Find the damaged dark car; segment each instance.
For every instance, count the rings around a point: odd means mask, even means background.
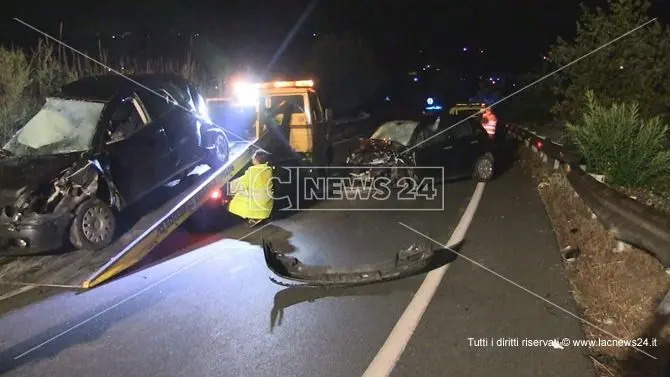
[[[472,177],[480,181],[487,181],[493,178],[495,162],[493,145],[477,118],[466,119],[462,116],[441,113],[424,116],[417,120],[400,120],[385,122],[368,138],[360,140],[360,145],[347,156],[347,165],[353,167],[356,172],[350,174],[357,176],[383,176],[393,179],[404,177],[429,177],[448,180]]]
[[[117,215],[153,191],[201,164],[217,168],[228,162],[229,146],[225,132],[209,120],[204,100],[191,83],[177,76],[165,75],[140,75],[127,78],[115,75],[85,78],[68,84],[47,98],[41,109],[0,149],[0,254],[19,254],[38,253],[66,247],[96,251],[108,246],[115,238]]]

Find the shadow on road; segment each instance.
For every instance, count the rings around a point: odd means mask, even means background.
[[[499,141],[497,141],[495,146],[496,166],[496,175],[493,179],[498,179],[513,167],[517,159],[519,144],[517,141],[508,136],[503,133],[500,137]]]
[[[290,287],[282,290],[277,293],[274,298],[274,304],[270,316],[270,332],[282,324],[284,316],[284,310],[292,306],[307,302],[313,303],[319,299],[337,297],[372,296],[387,296],[395,292],[402,291],[413,292],[417,287],[407,284],[407,281],[393,281],[389,282],[363,286],[334,288],[296,287]],[[419,279],[412,278],[414,281]]]
[[[245,225],[232,228],[225,232],[202,234],[188,232],[182,229],[176,231],[160,244],[145,258],[137,265],[115,279],[119,279],[131,274],[137,273],[190,252],[213,244],[225,240],[241,240],[252,245],[261,246],[263,238],[270,241],[277,246],[278,250],[287,253],[293,253],[296,249],[289,241],[292,236],[291,232],[273,223],[270,223],[261,230],[250,235],[248,234],[256,228],[249,228]]]
[[[103,303],[68,321],[54,326],[28,339],[0,352],[0,375],[21,367],[27,364],[55,358],[63,351],[78,345],[85,345],[99,339],[115,324],[148,309],[154,305],[172,295],[180,294],[180,288],[176,287],[158,294],[146,294],[141,301],[135,301],[125,302],[122,310],[115,310],[116,305],[110,307],[108,303]],[[93,326],[88,326],[79,330],[79,326],[96,320],[97,316],[106,313],[104,321],[99,321]]]

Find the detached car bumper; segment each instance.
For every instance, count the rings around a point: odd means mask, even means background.
[[[54,250],[63,246],[66,238],[67,232],[71,217],[67,215],[31,215],[23,218],[17,222],[12,222],[5,218],[0,219],[0,255],[33,254]]]

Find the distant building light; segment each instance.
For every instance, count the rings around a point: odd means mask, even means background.
[[[468,47],[463,47],[462,51],[465,52],[467,52],[468,51]]]
[[[386,102],[390,102],[391,101],[390,96],[386,96],[385,99]]]
[[[622,65],[618,68],[621,70],[625,69],[624,68],[624,66]]]
[[[313,33],[313,37],[317,37],[317,33]]]
[[[479,51],[480,53],[484,53],[484,49],[480,49]]]
[[[414,77],[413,80],[414,82],[418,82],[419,81],[418,77]]]

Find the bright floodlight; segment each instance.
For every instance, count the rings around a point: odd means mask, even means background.
[[[234,93],[237,100],[237,104],[241,106],[254,106],[258,100],[259,96],[258,88],[252,84],[244,83],[238,83],[234,85]]]

